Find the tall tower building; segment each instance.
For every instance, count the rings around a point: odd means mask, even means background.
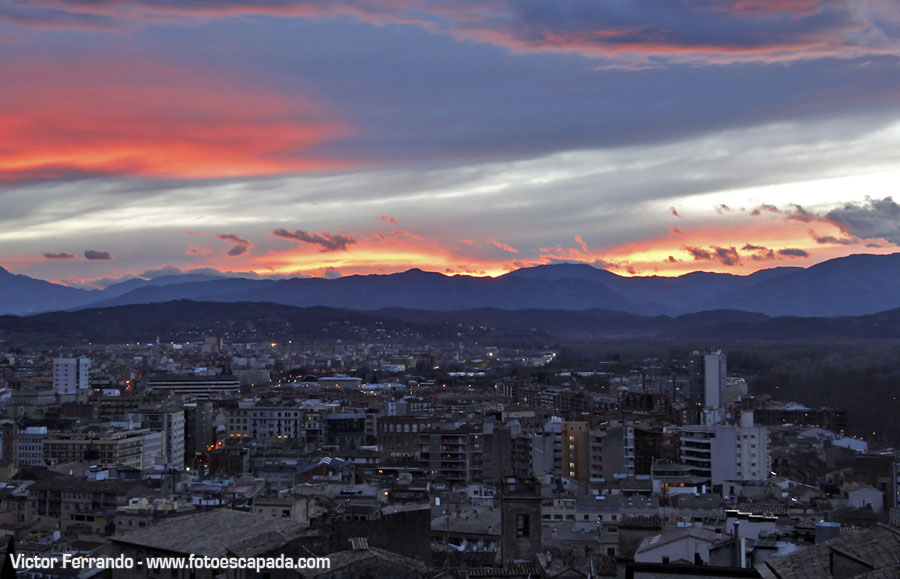
[[[542,497],[540,491],[540,483],[534,479],[525,479],[507,478],[501,485],[501,540],[500,551],[503,567],[507,568],[516,563],[536,561],[542,545],[541,510]]]
[[[54,390],[59,395],[74,395],[89,388],[89,375],[91,363],[91,359],[84,357],[77,358],[57,358],[53,360],[53,372],[52,377]]]
[[[721,408],[723,395],[726,382],[726,356],[720,351],[706,353],[703,358],[704,396],[703,400],[705,408]]]
[[[589,482],[589,428],[587,422],[563,422],[561,428],[562,439],[561,471],[562,475],[568,478],[580,481],[586,484]]]

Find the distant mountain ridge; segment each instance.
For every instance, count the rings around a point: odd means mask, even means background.
[[[613,310],[648,316],[675,315],[712,310],[738,310],[776,316],[856,316],[900,308],[900,253],[885,255],[859,254],[826,261],[808,268],[782,267],[763,270],[747,276],[699,272],[676,277],[625,277],[584,264],[552,264],[520,269],[495,278],[445,275],[416,269],[390,275],[361,275],[338,278],[247,279],[201,274],[190,274],[128,281],[100,290],[86,291],[12,274],[0,268],[0,314],[29,314],[47,311],[166,302],[181,299],[211,302],[268,302],[301,307],[319,306],[369,311],[387,308],[408,308],[433,311],[448,311],[490,308],[505,310]]]
[[[611,310],[507,310],[492,308],[451,311],[428,311],[394,308],[366,312],[323,307],[300,308],[278,304],[251,302],[231,303],[180,301],[53,312],[29,316],[0,316],[0,339],[16,343],[84,343],[114,343],[155,340],[172,341],[195,340],[198,335],[227,333],[232,340],[341,339],[365,338],[376,328],[428,340],[458,340],[461,333],[471,339],[488,339],[495,341],[556,337],[639,338],[703,341],[743,340],[900,339],[900,309],[862,316],[829,318],[797,317],[770,317],[763,314],[726,310],[716,310],[678,316],[644,316]]]

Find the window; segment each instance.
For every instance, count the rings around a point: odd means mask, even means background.
[[[526,537],[530,537],[530,520],[529,515],[525,514],[517,514],[516,517],[516,537],[519,538]]]

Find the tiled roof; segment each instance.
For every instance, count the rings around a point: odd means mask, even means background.
[[[288,519],[258,515],[225,509],[216,509],[195,514],[179,517],[158,525],[115,535],[111,538],[111,542],[131,545],[175,553],[203,555],[216,557],[229,556],[252,556],[264,553],[282,546],[306,533],[300,524]]]
[[[643,529],[662,529],[662,518],[658,515],[649,515],[647,516],[628,516],[624,517],[618,526],[620,528]]]
[[[860,572],[855,575],[844,575],[845,578],[856,577],[860,578],[899,577],[897,571],[900,567],[900,531],[884,526],[878,526],[858,533],[845,536],[805,548],[785,556],[774,557],[756,567],[765,579],[817,579],[831,576],[831,557],[841,558],[859,567]]]

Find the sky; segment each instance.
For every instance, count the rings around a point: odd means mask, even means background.
[[[900,4],[892,0],[567,0],[449,0],[6,0],[0,7],[0,265],[12,272],[91,289],[127,279],[183,272],[216,272],[248,276],[340,276],[422,269],[449,274],[498,275],[524,266],[581,261],[623,275],[678,275],[697,270],[746,274],[769,267],[810,265],[854,253],[894,253],[900,240],[900,132]]]

